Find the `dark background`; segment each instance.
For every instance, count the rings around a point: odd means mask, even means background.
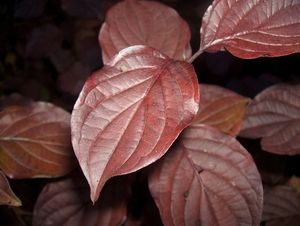
[[[101,53],[98,43],[98,31],[105,17],[105,12],[118,1],[113,0],[0,0],[0,96],[6,96],[17,93],[26,98],[51,102],[70,111],[84,82],[91,72],[102,67]],[[193,64],[198,75],[199,82],[219,85],[233,90],[247,97],[253,97],[259,92],[271,85],[282,82],[294,83],[300,83],[300,54],[295,54],[283,57],[271,58],[261,58],[249,60],[240,59],[227,52],[219,52],[217,53],[203,53]],[[253,156],[262,174],[264,183],[269,184],[280,183],[293,174],[300,176],[299,157],[278,156],[261,151],[258,140],[239,139],[242,143]],[[194,53],[199,46],[199,33],[202,16],[211,1],[195,0],[166,0],[160,1],[176,9],[181,16],[189,23],[192,33],[191,43]],[[27,180],[11,181],[13,189],[22,200],[24,205],[23,210],[28,213],[28,220],[38,193],[47,181],[40,179],[28,182]],[[18,221],[15,217],[21,216],[26,218],[26,214],[12,212],[5,207],[0,207],[0,224],[11,221]],[[142,198],[148,188],[141,188],[138,182],[137,197]],[[138,198],[132,201],[135,206],[139,204]]]

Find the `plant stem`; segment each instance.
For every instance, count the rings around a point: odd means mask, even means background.
[[[191,56],[191,58],[186,62],[191,63],[204,52],[203,51],[202,49],[199,49],[195,54]]]

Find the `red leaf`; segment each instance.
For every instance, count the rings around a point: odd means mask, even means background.
[[[127,0],[119,3],[112,7],[107,13],[105,22],[102,26],[99,35],[99,40],[102,50],[103,62],[105,63],[111,59],[114,55],[124,48],[129,46],[141,44],[149,46],[157,49],[163,53],[174,59],[181,60],[187,60],[191,55],[191,48],[189,44],[191,34],[187,23],[179,16],[175,10],[160,3],[152,1],[147,1]]]
[[[295,226],[299,225],[300,213],[300,200],[299,196],[295,190],[288,186],[280,185],[282,186],[277,186],[272,188],[264,187],[264,205],[263,216],[262,220],[268,223],[265,225]]]
[[[262,208],[262,187],[261,180],[253,160],[250,155],[238,142],[235,138],[220,132],[218,130],[206,125],[193,125],[184,130],[178,144],[172,148],[159,164],[155,166],[153,174],[150,176],[149,185],[150,190],[159,208],[164,225],[176,225],[180,226],[189,225],[228,225],[232,226],[237,225],[259,225]]]
[[[92,75],[86,83],[74,107],[71,120],[72,134],[72,141],[75,153],[83,171],[90,185],[91,191],[91,200],[96,201],[106,180],[113,176],[133,172],[150,164],[163,156],[182,130],[191,122],[198,109],[199,93],[197,78],[192,65],[182,61],[174,61],[150,47],[140,46],[133,46],[123,50],[117,55],[104,67]]]
[[[261,1],[235,0],[215,0],[207,10],[203,18],[201,30],[201,38],[200,51],[216,51],[225,48],[237,57],[246,58],[254,58],[264,56],[282,56],[300,51],[300,0],[265,0]]]
[[[300,121],[300,85],[293,85],[279,84],[271,87],[258,94],[248,107],[246,111],[245,118],[240,135],[244,137],[253,138],[262,138],[261,145],[264,150],[277,154],[286,154],[291,155],[300,154],[300,145],[299,141],[300,137],[300,129],[299,125]]]
[[[194,121],[195,124],[206,124],[214,127],[224,132],[233,136],[236,136],[239,132],[242,122],[248,101],[248,99],[234,92],[224,88],[218,86],[203,84],[200,87],[200,108],[198,113]]]
[[[0,171],[0,205],[6,205],[17,206],[21,206],[21,202],[18,197],[14,194],[10,187],[9,183],[2,171]]]
[[[61,225],[68,226],[110,226],[121,225],[125,222],[127,213],[127,201],[129,193],[129,188],[128,184],[125,184],[123,180],[118,180],[110,181],[103,191],[103,194],[98,202],[94,205],[89,201],[88,188],[82,180],[74,179],[75,178],[49,184],[43,189],[35,205],[33,219],[33,226],[57,226]]]
[[[48,103],[40,102],[32,103],[26,106],[15,106],[5,108],[0,114],[0,168],[4,171],[6,175],[12,178],[52,177],[66,174],[73,168],[74,162],[70,138],[70,114],[60,108]]]

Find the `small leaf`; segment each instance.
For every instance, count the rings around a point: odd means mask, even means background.
[[[252,102],[248,106],[245,115],[245,120],[244,120],[240,135],[244,137],[253,138],[262,138],[261,143],[263,149],[272,153],[290,155],[300,154],[300,142],[299,144],[300,134],[300,85],[295,85],[279,84],[271,87],[258,94]]]
[[[194,121],[195,124],[206,124],[214,127],[230,135],[235,136],[239,133],[248,100],[248,99],[234,92],[224,88],[217,86],[205,84],[201,84],[200,87],[200,106],[199,111]]]
[[[33,221],[33,226],[57,226],[61,225],[68,226],[112,226],[121,225],[125,222],[127,213],[127,201],[129,194],[129,186],[122,179],[111,181],[105,187],[102,195],[99,201],[94,205],[89,201],[88,186],[83,181],[81,177],[79,178],[71,178],[58,182],[47,184],[39,196],[34,208]]]
[[[206,125],[192,125],[184,130],[178,142],[158,164],[153,168],[154,172],[150,175],[149,186],[151,193],[159,209],[164,225],[169,226],[177,226],[200,225],[204,226],[219,225],[259,225],[262,209],[262,185],[259,174],[253,160],[250,155],[238,142],[235,138],[225,134],[214,128]]]
[[[96,71],[86,82],[74,107],[71,118],[72,140],[74,150],[81,167],[90,185],[91,191],[91,200],[96,201],[105,182],[111,177],[136,171],[152,163],[163,156],[182,130],[190,123],[198,110],[199,92],[197,77],[191,64],[181,61],[174,61],[150,47],[142,46],[133,46],[123,50],[110,62],[100,70]]]
[[[105,63],[110,60],[113,56],[121,50],[129,46],[136,45],[146,45],[157,49],[171,58],[179,60],[187,60],[191,55],[191,48],[189,43],[191,36],[188,25],[178,14],[175,10],[158,2],[148,1],[127,0],[119,3],[112,7],[107,13],[105,21],[102,26],[99,35],[99,40],[102,51],[103,62]]]
[[[4,172],[0,171],[0,205],[20,206],[22,205],[20,200],[19,199],[13,192],[10,187],[9,183],[6,177],[3,173]]]
[[[268,56],[272,57],[286,55],[300,51],[300,0],[269,0],[259,1],[237,0],[214,0],[212,4],[207,10],[203,18],[201,30],[201,38],[200,51],[209,51],[214,52],[219,50],[225,48],[235,56],[243,58],[254,58],[264,56]]]
[[[264,189],[264,205],[263,216],[262,220],[266,222],[266,225],[291,226],[295,226],[299,225],[300,213],[300,201],[299,194],[292,188],[288,186],[281,185],[274,187],[270,188],[266,187]]]
[[[59,108],[49,103],[39,102],[34,102],[26,106],[14,106],[5,108],[0,114],[0,167],[6,175],[12,178],[52,177],[57,176],[61,176],[69,172],[74,167],[74,161],[70,139],[70,114]]]

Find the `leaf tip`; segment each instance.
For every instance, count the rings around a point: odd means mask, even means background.
[[[13,199],[11,203],[8,204],[12,206],[18,207],[22,206],[22,202],[18,197],[14,197],[14,201]]]
[[[98,180],[95,181],[95,183],[91,184],[90,185],[90,198],[93,204],[94,205],[99,198],[100,194],[100,193],[104,185],[104,183]]]

